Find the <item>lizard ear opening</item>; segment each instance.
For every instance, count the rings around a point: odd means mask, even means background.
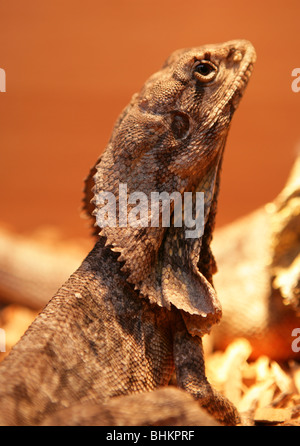
[[[177,111],[175,111],[171,113],[172,118],[171,129],[173,134],[176,139],[182,139],[186,137],[188,135],[190,126],[189,119],[188,115],[184,113]]]

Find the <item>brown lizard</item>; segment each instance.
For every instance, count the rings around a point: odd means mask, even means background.
[[[40,424],[48,417],[63,409],[88,402],[102,404],[114,397],[150,391],[168,384],[175,368],[178,387],[188,391],[203,407],[220,421],[227,424],[235,424],[240,420],[236,410],[230,402],[213,390],[206,378],[201,338],[221,317],[221,308],[212,284],[215,263],[210,248],[216,210],[222,156],[232,116],[242,96],[250,76],[255,58],[253,46],[248,41],[238,40],[216,45],[175,51],[161,69],[148,80],[139,93],[134,96],[117,121],[107,147],[86,182],[86,209],[96,218],[101,211],[100,195],[103,191],[112,193],[120,201],[119,184],[126,184],[128,194],[140,191],[150,198],[151,192],[205,192],[204,217],[204,234],[197,238],[185,238],[188,225],[164,227],[161,222],[156,226],[103,226],[95,246],[77,270],[61,288],[29,328],[22,338],[0,365],[0,401],[5,410],[1,415],[1,424]]]

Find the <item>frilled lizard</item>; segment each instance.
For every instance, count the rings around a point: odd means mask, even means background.
[[[253,46],[247,41],[237,40],[221,44],[178,50],[171,55],[162,68],[147,81],[139,93],[135,95],[118,119],[107,147],[86,182],[86,209],[95,220],[101,208],[99,197],[102,191],[111,192],[119,203],[119,184],[126,184],[128,195],[138,191],[142,192],[150,199],[151,192],[183,193],[204,191],[204,234],[198,238],[185,238],[186,225],[165,227],[160,223],[156,226],[102,226],[95,246],[78,269],[54,296],[0,366],[0,395],[2,424],[41,424],[50,416],[81,404],[105,404],[114,397],[149,391],[168,385],[175,368],[177,386],[187,391],[215,418],[225,424],[235,424],[240,420],[236,410],[230,402],[213,390],[206,378],[201,338],[221,317],[221,306],[212,285],[212,275],[216,269],[210,246],[215,218],[222,156],[231,119],[247,85],[255,58]]]

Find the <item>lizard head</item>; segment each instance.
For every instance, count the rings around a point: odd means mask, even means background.
[[[211,325],[219,321],[221,314],[221,307],[212,285],[211,275],[216,270],[209,246],[213,230],[220,169],[223,151],[231,119],[247,84],[255,58],[254,48],[248,41],[237,40],[217,45],[208,45],[175,51],[167,60],[160,71],[151,76],[139,92],[134,96],[117,121],[107,147],[86,181],[86,210],[93,216],[96,226],[100,227],[100,236],[106,237],[106,245],[119,254],[118,260],[123,263],[122,269],[127,275],[127,279],[143,297],[147,297],[151,302],[169,308],[173,305],[182,312],[189,331],[196,335],[202,335],[210,330]],[[153,218],[152,199],[162,193],[171,194],[175,192],[178,200],[184,198],[186,192],[194,192],[193,198],[190,203],[191,213],[197,211],[197,201],[194,196],[197,191],[204,192],[203,231],[196,237],[186,238],[186,220],[180,226],[171,221],[169,226],[162,223],[162,204],[158,204],[158,219]],[[175,200],[169,200],[170,212],[174,216]],[[176,212],[177,219],[183,213]]]
[[[134,118],[140,130],[143,125],[143,131],[147,131],[150,144],[152,139],[153,149],[161,155],[159,161],[165,168],[167,173],[171,172],[173,181],[175,176],[180,178],[180,187],[182,180],[188,178],[188,185],[194,178],[197,183],[200,176],[214,160],[217,155],[216,146],[222,146],[221,141],[226,138],[232,116],[244,91],[251,73],[255,57],[255,53],[251,44],[246,41],[232,41],[221,45],[212,45],[175,51],[167,60],[160,71],[150,77],[133,101],[135,107]],[[134,155],[135,160],[139,159],[142,153],[137,151]],[[144,142],[147,135],[143,135]]]

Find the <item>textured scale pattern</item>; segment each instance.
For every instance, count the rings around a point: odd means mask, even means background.
[[[103,191],[112,192],[119,201],[119,183],[126,183],[128,194],[140,191],[150,197],[151,192],[195,191],[199,187],[204,193],[205,209],[204,234],[199,240],[185,241],[183,234],[184,228],[146,227],[102,227],[94,248],[79,268],[59,290],[0,366],[0,403],[6,407],[0,418],[1,424],[40,424],[62,410],[67,418],[77,404],[99,404],[99,410],[113,398],[152,391],[168,384],[175,368],[177,386],[187,391],[210,413],[219,421],[226,424],[236,424],[239,420],[238,413],[231,403],[212,389],[206,378],[201,336],[210,331],[212,325],[220,319],[221,311],[211,280],[215,265],[209,246],[214,226],[221,161],[232,116],[243,94],[255,60],[255,52],[250,42],[239,40],[221,44],[176,51],[159,71],[148,80],[140,92],[136,94],[118,119],[107,147],[86,182],[86,210],[91,214],[92,222],[100,208],[99,194]],[[214,67],[209,80],[196,69],[200,63]]]

